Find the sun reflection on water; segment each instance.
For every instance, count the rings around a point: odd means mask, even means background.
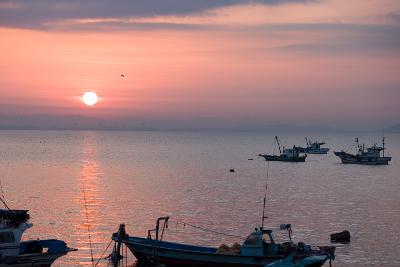
[[[82,148],[83,149],[79,180],[79,185],[81,188],[79,196],[80,216],[82,219],[75,227],[79,234],[78,241],[80,245],[79,249],[81,258],[79,265],[92,265],[91,258],[91,246],[93,250],[93,257],[95,261],[99,257],[97,249],[98,245],[103,243],[103,242],[97,233],[100,226],[101,228],[101,214],[100,207],[102,206],[100,182],[99,180],[101,175],[99,164],[97,160],[98,150],[96,139],[96,134],[93,132],[84,132]]]

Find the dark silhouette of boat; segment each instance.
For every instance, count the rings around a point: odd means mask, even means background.
[[[20,241],[25,230],[29,229],[32,225],[29,221],[30,217],[27,210],[0,209],[0,267],[9,267],[13,266],[24,267],[49,267],[57,259],[76,249],[69,248],[64,241],[55,239],[43,240],[36,240]]]
[[[281,149],[279,140],[277,136],[275,136],[276,141],[279,149],[280,155],[259,154],[258,156],[262,157],[267,161],[273,161],[294,162],[304,162],[307,156],[307,154],[305,154],[301,155],[303,149],[301,147],[293,146],[293,148],[287,148],[283,147],[281,151]]]
[[[375,165],[387,165],[391,161],[391,157],[385,157],[385,138],[382,139],[382,147],[378,146],[376,143],[372,146],[365,149],[364,144],[360,145],[357,137],[355,141],[357,150],[357,154],[352,154],[342,151],[333,153],[340,158],[343,164],[352,164]],[[382,151],[382,156],[380,155]]]
[[[335,246],[330,246],[312,247],[301,242],[297,243],[292,242],[291,235],[291,224],[285,224],[281,225],[281,230],[288,230],[290,241],[282,243],[275,242],[270,229],[258,228],[248,236],[238,250],[234,251],[221,251],[217,248],[213,247],[205,247],[172,242],[162,241],[164,230],[167,228],[169,217],[162,217],[157,220],[156,228],[148,231],[148,236],[145,238],[130,236],[125,233],[125,226],[121,224],[118,232],[113,234],[113,240],[117,242],[121,242],[127,246],[137,259],[137,266],[144,266],[155,263],[173,267],[229,267],[233,266],[238,267],[252,267],[279,266],[278,263],[290,260],[294,266],[315,267],[322,266],[326,261],[334,259]],[[160,222],[164,222],[160,230]],[[155,231],[155,239],[151,234]]]

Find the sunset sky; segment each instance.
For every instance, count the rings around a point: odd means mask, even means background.
[[[281,124],[321,125],[346,129],[383,127],[400,122],[400,0],[263,0],[192,0],[145,0],[141,1],[75,0],[14,1],[0,0],[0,125],[52,125],[56,123],[72,124],[79,120],[132,125],[186,125],[223,126]],[[80,97],[87,91],[95,91],[100,101],[92,107],[85,106]]]

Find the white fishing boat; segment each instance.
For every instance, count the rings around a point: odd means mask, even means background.
[[[308,147],[304,148],[304,152],[310,154],[326,154],[329,152],[329,148],[325,148],[320,146],[327,144],[324,142],[320,142],[316,141],[312,142],[306,138],[305,137],[307,146]]]
[[[391,161],[391,157],[385,156],[385,138],[382,139],[382,147],[378,146],[375,142],[372,147],[365,148],[364,144],[360,145],[357,137],[355,141],[357,150],[357,154],[353,154],[342,151],[336,152],[333,153],[340,158],[343,164],[352,164],[375,165],[388,165],[389,161]],[[382,156],[380,155],[382,151]]]
[[[27,210],[0,209],[0,267],[49,267],[57,259],[76,249],[69,248],[64,241],[55,239],[41,240],[35,240],[21,241],[23,233],[33,225],[29,221],[30,217]]]

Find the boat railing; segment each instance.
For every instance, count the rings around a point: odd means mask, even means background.
[[[149,229],[148,232],[147,239],[152,239],[152,233],[155,232],[155,240],[159,240],[160,225],[160,222],[163,221],[163,225],[161,234],[161,238],[160,238],[161,240],[165,229],[166,228],[168,228],[168,224],[169,216],[164,216],[166,217],[159,217],[157,220],[156,224],[156,228],[152,229]]]

